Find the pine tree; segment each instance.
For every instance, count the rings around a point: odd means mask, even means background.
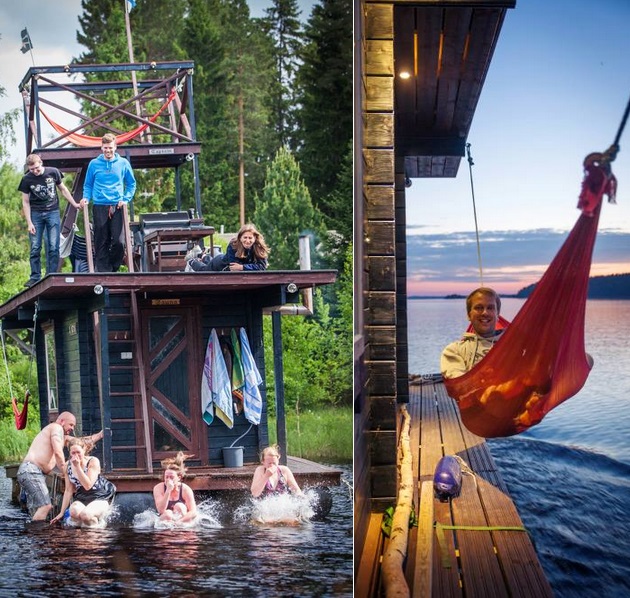
[[[297,269],[299,260],[299,235],[307,231],[321,232],[321,216],[312,204],[309,191],[302,178],[300,169],[294,157],[287,148],[281,148],[268,168],[263,194],[257,204],[254,221],[263,234],[271,250],[270,265],[276,269]]]
[[[298,7],[297,0],[273,0],[273,6],[265,11],[267,16],[262,20],[263,25],[273,41],[273,57],[276,75],[271,93],[272,101],[273,120],[279,142],[279,147],[286,146],[295,149],[297,143],[295,139],[297,99],[295,89],[295,80],[300,63],[299,59],[303,46],[303,38],[302,27],[299,17],[301,12]]]
[[[334,206],[329,204],[331,193],[335,187],[339,171],[352,137],[352,4],[346,0],[321,0],[320,4],[315,5],[305,30],[306,44],[303,53],[303,64],[299,71],[297,79],[299,96],[301,107],[298,113],[298,130],[301,140],[297,153],[305,180],[312,194],[314,204],[322,211],[331,228],[337,228],[334,224],[338,216],[335,212]]]

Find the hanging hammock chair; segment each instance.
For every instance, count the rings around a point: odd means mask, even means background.
[[[41,107],[40,111],[49,123],[62,137],[78,147],[100,147],[102,143],[102,136],[92,136],[75,133],[63,127],[54,121]],[[145,131],[150,125],[144,122],[143,124],[128,132],[116,135],[116,144],[119,145],[131,140]],[[174,87],[165,102],[156,113],[149,118],[150,122],[155,122],[176,96],[177,88]]]
[[[494,347],[473,369],[459,377],[444,380],[446,390],[458,403],[463,423],[471,432],[486,438],[510,436],[519,433],[540,422],[547,413],[575,394],[583,387],[593,365],[584,348],[584,321],[590,268],[603,195],[608,195],[609,201],[614,202],[616,181],[610,170],[610,154],[590,154],[584,161],[585,174],[578,206],[582,213],[565,242],[532,293]]]
[[[16,397],[14,396],[13,391],[5,343],[5,335],[3,323],[0,323],[0,335],[1,339],[3,356],[6,372],[9,393],[11,396],[12,409],[14,414],[15,425],[17,430],[22,430],[26,428],[28,417],[28,405],[30,394],[29,390],[26,390],[24,402],[21,409],[19,408]]]

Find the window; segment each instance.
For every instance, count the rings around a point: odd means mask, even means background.
[[[56,349],[55,344],[54,327],[52,323],[42,326],[44,335],[45,347],[45,365],[48,399],[48,407],[49,411],[58,411],[58,405],[57,369]]]

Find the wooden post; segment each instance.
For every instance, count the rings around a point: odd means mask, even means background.
[[[99,339],[100,343],[99,352],[101,356],[97,355],[97,370],[100,370],[101,381],[99,387],[99,399],[101,415],[102,428],[104,433],[103,444],[103,471],[106,473],[111,472],[113,465],[113,460],[111,438],[111,412],[110,389],[109,363],[108,340],[108,320],[106,312],[106,307],[108,303],[108,290],[105,288],[106,298],[104,305],[100,310],[99,317],[95,319],[95,326],[98,326],[98,333],[94,336]]]
[[[386,598],[400,597],[407,598],[411,595],[404,573],[403,568],[407,553],[409,523],[412,506],[414,485],[413,480],[413,462],[410,445],[410,425],[411,417],[404,405],[399,409],[403,416],[403,420],[398,451],[399,483],[398,496],[391,527],[390,543],[383,557],[382,572]]]
[[[287,460],[287,440],[285,410],[283,372],[281,317],[280,311],[272,311],[272,329],[273,343],[274,365],[275,388],[276,402],[276,421],[277,439],[281,454],[280,463],[286,466]]]

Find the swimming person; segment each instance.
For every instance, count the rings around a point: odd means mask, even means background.
[[[66,464],[64,480],[65,484],[63,499],[59,514],[51,520],[51,524],[62,519],[69,507],[70,520],[77,525],[95,526],[102,522],[108,511],[116,490],[113,484],[101,475],[101,468],[99,458],[89,455],[94,445],[80,438],[71,439],[69,450],[70,455]]]
[[[263,498],[269,496],[288,493],[290,492],[296,495],[302,496],[303,494],[290,469],[286,466],[279,464],[280,453],[277,444],[264,448],[261,454],[261,465],[256,468],[251,486],[251,493],[254,498]]]
[[[186,471],[184,463],[187,457],[180,451],[176,457],[164,459],[161,464],[164,469],[163,481],[156,485],[153,490],[155,505],[161,521],[172,521],[179,524],[191,522],[197,517],[197,508],[193,490],[183,481]]]

